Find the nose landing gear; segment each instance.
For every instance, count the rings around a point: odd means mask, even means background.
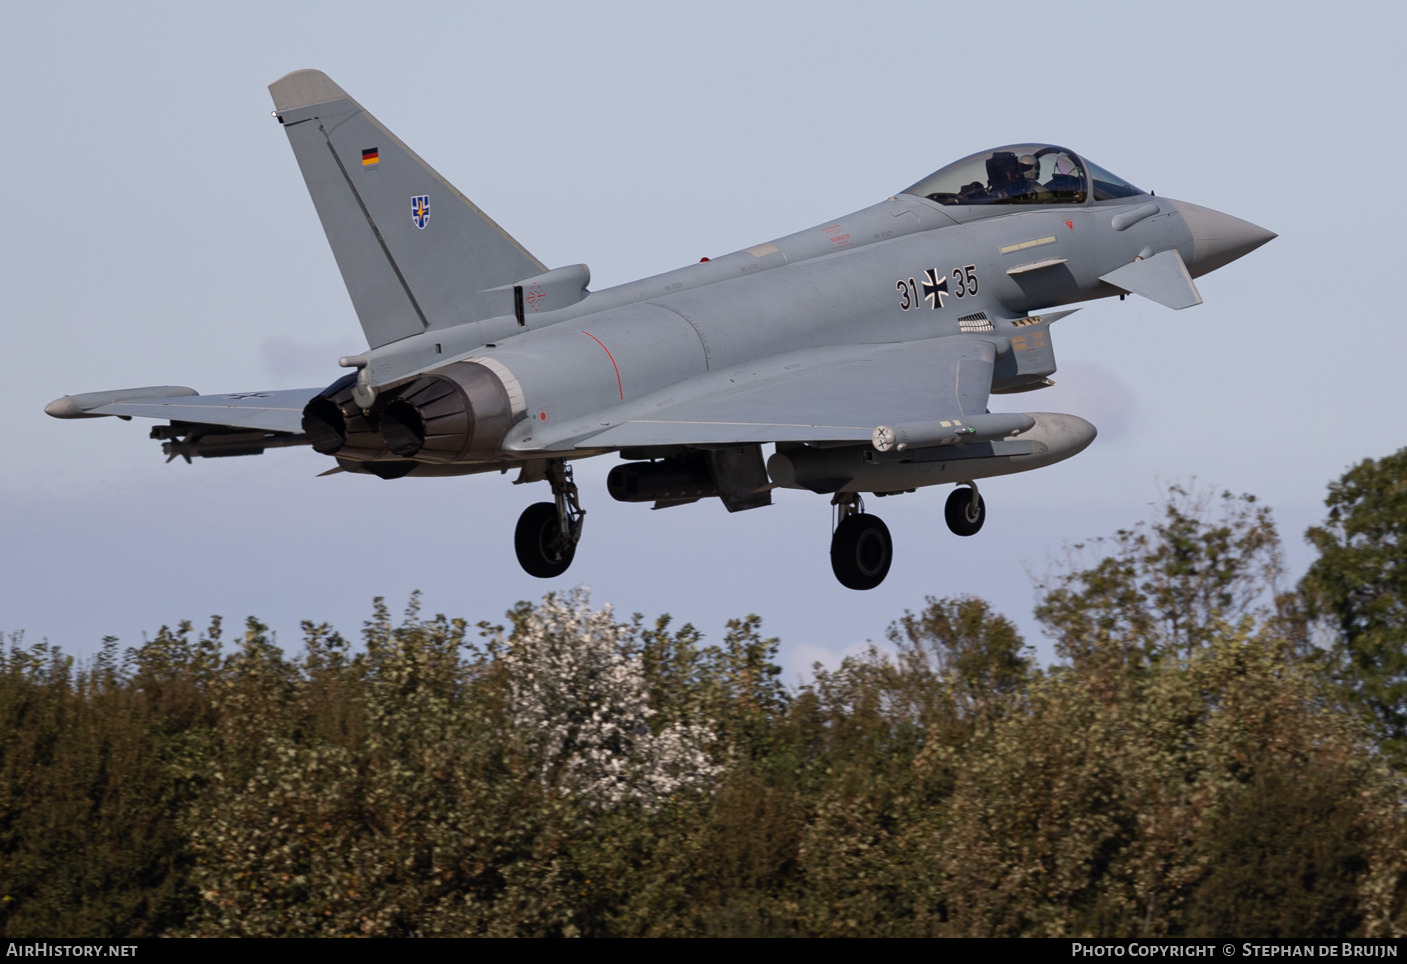
[[[837,509],[838,522],[833,534],[830,552],[833,571],[839,582],[849,589],[868,590],[878,587],[887,575],[892,562],[892,540],[888,528],[878,517],[864,512],[863,503],[856,493],[836,493],[832,503]]]
[[[960,483],[968,486],[970,491],[958,488],[951,493],[945,505],[945,519],[950,530],[955,534],[961,536],[973,536],[982,528],[985,521],[985,504],[974,482]]]
[[[833,533],[830,551],[833,573],[843,586],[856,590],[868,590],[878,587],[888,574],[892,561],[892,539],[886,525],[877,517],[866,513],[860,495],[853,493],[836,493],[831,502],[836,509],[836,523]],[[986,513],[985,503],[974,482],[965,482],[948,497],[944,513],[947,525],[958,536],[973,536],[983,527]]]
[[[573,481],[571,467],[561,459],[548,463],[546,473],[555,501],[536,503],[529,506],[520,517],[515,530],[514,544],[519,563],[528,574],[540,578],[553,578],[562,574],[569,568],[581,535],[585,512],[580,506],[577,487]]]

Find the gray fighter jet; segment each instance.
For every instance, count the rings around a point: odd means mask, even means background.
[[[1044,144],[1013,145],[965,157],[873,206],[813,228],[633,283],[591,292],[586,264],[548,269],[323,73],[302,69],[271,84],[275,117],[289,139],[370,347],[338,362],[350,372],[326,387],[204,396],[184,387],[162,386],[64,396],[45,407],[55,417],[138,416],[168,421],[151,429],[169,458],[253,455],[274,447],[305,445],[336,460],[338,470],[390,479],[517,470],[516,483],[547,482],[555,499],[529,506],[516,525],[515,548],[524,570],[538,577],[557,577],[571,564],[584,519],[570,462],[617,451],[624,460],[607,477],[612,498],[666,508],[717,497],[731,513],[769,505],[776,486],[831,496],[833,570],[843,586],[867,590],[883,582],[893,557],[890,532],[861,499],[956,482],[946,505],[946,523],[957,535],[974,535],[986,517],[976,480],[1048,466],[1081,452],[1096,436],[1095,426],[1073,414],[989,414],[989,395],[1032,391],[1053,384],[1052,324],[1072,312],[1050,308],[1133,292],[1177,310],[1202,302],[1193,279],[1237,259],[1276,236],[1261,227],[1204,207],[1151,195],[1066,148]]]

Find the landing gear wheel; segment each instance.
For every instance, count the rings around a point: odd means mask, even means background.
[[[563,535],[557,505],[551,502],[531,504],[522,514],[515,529],[515,550],[521,566],[528,574],[540,578],[552,578],[560,575],[568,569],[573,559],[576,547],[575,543]]]
[[[983,526],[985,519],[985,502],[975,489],[958,488],[950,494],[945,506],[945,518],[948,526],[953,533],[960,536],[974,536]]]
[[[848,589],[867,590],[875,588],[883,582],[890,568],[892,560],[892,540],[886,525],[877,516],[861,513],[846,515],[837,527],[833,536],[830,550],[832,567],[838,581]]]

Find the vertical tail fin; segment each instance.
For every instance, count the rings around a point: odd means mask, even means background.
[[[270,84],[277,118],[284,127],[368,341],[372,348],[433,328],[444,328],[489,317],[493,313],[480,292],[545,272],[544,266],[321,71],[300,69]]]

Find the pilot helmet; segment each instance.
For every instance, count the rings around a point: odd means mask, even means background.
[[[1039,174],[1039,160],[1032,154],[1022,154],[1019,159],[1019,163],[1022,174],[1025,179],[1029,181],[1037,181]]]

